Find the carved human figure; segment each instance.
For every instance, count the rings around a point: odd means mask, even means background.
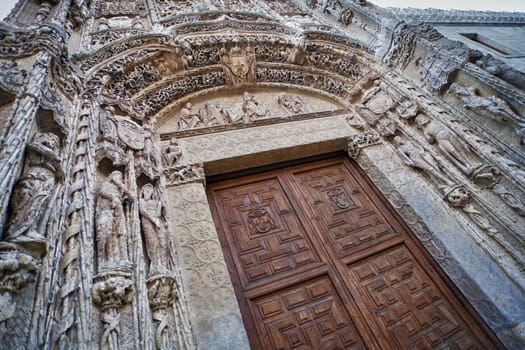
[[[437,162],[428,151],[416,143],[402,138],[400,136],[396,136],[393,141],[404,163],[409,166],[420,170],[427,174],[427,175],[441,183],[446,184],[450,183],[441,173]]]
[[[418,128],[422,130],[427,141],[431,144],[437,143],[437,144],[443,155],[460,169],[465,174],[470,175],[478,168],[482,165],[479,163],[474,163],[471,159],[476,157],[461,140],[444,125],[438,121],[432,120],[427,116],[423,114],[421,114],[416,117],[416,121]]]
[[[100,268],[105,268],[113,266],[125,265],[129,263],[129,259],[127,247],[127,223],[124,208],[124,199],[135,200],[134,196],[128,189],[123,180],[123,174],[119,171],[113,171],[102,184],[97,194],[96,203],[96,236],[98,252],[98,260]]]
[[[116,142],[118,137],[117,132],[117,127],[115,117],[115,108],[112,106],[106,106],[100,114],[99,121],[100,137],[105,140],[112,142]]]
[[[155,271],[161,271],[166,270],[168,260],[167,247],[167,238],[163,218],[163,207],[158,197],[154,188],[151,184],[147,184],[142,187],[139,202],[139,209],[141,217],[141,223],[146,245],[146,249],[150,262],[150,274]]]
[[[57,181],[62,175],[61,160],[58,154],[59,148],[59,137],[52,133],[37,133],[27,148],[27,153],[25,170],[14,189],[10,204],[12,214],[9,221],[4,240],[32,246],[36,248],[46,243],[41,227],[44,214],[53,195]]]
[[[496,96],[483,97],[478,95],[476,89],[473,87],[465,87],[455,83],[453,83],[449,90],[456,94],[463,103],[464,107],[488,118],[508,124],[515,128],[516,133],[520,138],[521,143],[525,143],[525,118],[515,113],[506,101]]]
[[[162,159],[164,168],[170,168],[175,166],[180,158],[182,154],[182,152],[175,137],[171,137],[170,144],[164,148],[163,147],[162,155]]]
[[[244,121],[247,122],[253,120],[264,118],[268,116],[269,112],[267,109],[260,105],[255,96],[248,93],[244,91],[242,108],[243,116]]]
[[[288,94],[283,94],[278,97],[278,103],[288,112],[293,115],[295,114],[299,114],[304,113],[307,111],[307,107],[299,96],[295,95],[295,96]]]
[[[192,103],[188,102],[181,108],[180,112],[180,116],[178,124],[180,130],[195,128],[201,121],[198,114],[196,114],[191,111],[192,107]]]
[[[490,55],[483,55],[474,63],[483,69],[488,72],[496,76],[521,89],[525,89],[525,75],[521,72],[514,69],[505,63],[494,58]]]

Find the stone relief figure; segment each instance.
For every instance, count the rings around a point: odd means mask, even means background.
[[[469,176],[482,165],[479,163],[475,163],[471,160],[476,157],[461,140],[444,125],[438,121],[432,120],[427,116],[423,114],[421,114],[416,117],[416,121],[418,128],[422,130],[426,140],[431,144],[436,143],[438,147],[444,156],[455,165],[464,173]]]
[[[163,148],[162,153],[162,160],[164,168],[167,169],[175,166],[179,160],[182,155],[182,152],[179,146],[177,139],[174,137],[172,137],[169,145]]]
[[[102,184],[97,194],[96,203],[96,238],[98,249],[98,258],[99,266],[103,268],[125,265],[129,265],[129,258],[127,246],[127,237],[128,235],[127,222],[124,210],[124,199],[135,200],[134,195],[128,189],[123,180],[123,174],[119,171],[113,171]]]
[[[260,105],[255,96],[248,93],[249,92],[244,92],[243,99],[242,109],[243,115],[243,119],[246,123],[251,120],[255,120],[268,117],[269,113],[268,109],[267,109]]]
[[[115,117],[114,119],[115,113],[115,108],[112,106],[106,106],[100,115],[99,122],[99,126],[101,138],[112,143],[116,142],[118,137],[117,132],[117,127]]]
[[[163,218],[165,209],[162,205],[154,188],[151,184],[147,184],[142,187],[139,202],[139,210],[141,217],[141,223],[146,245],[146,249],[150,262],[150,273],[167,270],[168,256],[168,245],[166,233],[166,229]]]
[[[418,169],[441,184],[447,184],[452,183],[442,175],[437,161],[428,151],[418,144],[412,141],[407,140],[399,136],[396,136],[393,141],[405,165]]]
[[[475,64],[486,71],[519,88],[525,89],[525,74],[514,69],[505,63],[494,58],[490,55],[483,55],[477,60],[476,60]]]
[[[450,86],[450,91],[456,94],[463,103],[464,107],[483,116],[500,122],[508,124],[515,128],[515,132],[520,138],[521,144],[525,143],[525,118],[515,113],[507,103],[502,99],[496,96],[483,97],[478,95],[476,89],[473,87],[465,87],[455,83]]]
[[[59,150],[59,137],[52,133],[37,133],[27,148],[27,153],[25,170],[14,189],[10,204],[12,214],[10,218],[6,232],[3,238],[6,241],[22,244],[38,250],[45,249],[46,240],[44,236],[42,226],[45,212],[53,196],[57,181],[62,177],[61,159],[58,154]]]
[[[293,115],[296,114],[300,114],[308,112],[308,108],[303,101],[298,95],[283,94],[278,97],[278,104],[284,108],[288,113]]]
[[[196,114],[191,111],[192,107],[192,103],[188,102],[181,108],[180,112],[180,116],[178,124],[179,130],[190,129],[195,128],[201,121],[199,114]]]

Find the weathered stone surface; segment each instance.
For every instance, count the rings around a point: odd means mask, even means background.
[[[365,1],[274,1],[270,0],[176,1],[20,1],[0,28],[0,332],[0,348],[215,349],[246,349],[250,346],[206,196],[205,183],[209,177],[335,152],[347,152],[391,203],[424,246],[503,343],[510,348],[524,348],[525,311],[515,305],[525,304],[525,145],[525,85],[522,42],[501,34],[505,24],[513,24],[509,33],[524,33],[524,14],[451,13],[386,10]],[[510,47],[505,57],[488,46],[478,50],[486,35]],[[465,21],[476,23],[476,38],[457,34],[475,27],[463,25]]]

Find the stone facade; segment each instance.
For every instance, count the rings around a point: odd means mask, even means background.
[[[341,151],[355,160],[406,222],[415,235],[504,345],[515,350],[525,345],[525,245],[525,74],[499,59],[450,40],[427,24],[414,23],[366,1],[334,0],[323,1],[225,0],[220,1],[102,0],[20,1],[0,27],[0,348],[153,349],[246,349],[249,344],[206,196],[206,177]],[[504,22],[520,26],[525,16],[516,13]]]

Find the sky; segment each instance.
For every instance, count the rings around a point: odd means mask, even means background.
[[[396,7],[404,7],[427,8],[429,7],[451,9],[451,8],[458,9],[490,10],[503,11],[520,11],[525,12],[525,0],[452,0],[371,0],[374,4],[385,7],[391,6]],[[0,19],[3,19],[14,5],[17,0],[0,0]]]

